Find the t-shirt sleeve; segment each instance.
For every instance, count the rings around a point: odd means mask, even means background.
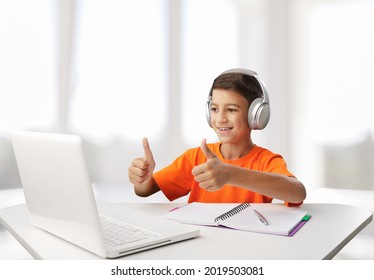
[[[274,173],[287,176],[290,177],[295,177],[288,169],[286,163],[281,155],[276,154],[272,154],[270,155],[266,155],[266,160],[263,161],[263,164],[262,171]]]

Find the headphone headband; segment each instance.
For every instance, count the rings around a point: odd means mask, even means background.
[[[261,88],[264,102],[268,104],[270,104],[270,102],[268,92],[266,86],[262,80],[256,72],[252,70],[243,68],[235,68],[227,70],[220,74],[221,75],[229,73],[239,73],[250,76],[255,77]]]
[[[219,75],[230,73],[239,73],[250,76],[255,78],[259,84],[261,88],[263,98],[255,98],[250,105],[248,112],[248,123],[251,129],[257,130],[261,130],[266,127],[269,121],[270,117],[270,104],[268,92],[266,86],[262,80],[255,71],[249,69],[239,68],[234,68],[225,71]],[[208,100],[206,104],[206,117],[209,125],[211,126],[210,116],[210,112],[211,102],[212,97],[209,94]]]

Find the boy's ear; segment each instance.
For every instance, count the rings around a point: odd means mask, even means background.
[[[248,119],[249,127],[254,130],[261,130],[265,128],[269,121],[270,117],[270,107],[268,103],[264,102],[264,99],[260,98],[256,98],[251,104],[248,111]]]

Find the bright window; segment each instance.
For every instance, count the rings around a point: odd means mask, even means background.
[[[322,144],[352,142],[358,141],[369,132],[374,132],[374,116],[372,106],[372,95],[374,91],[373,75],[374,63],[374,20],[373,15],[374,5],[373,1],[330,1],[330,3],[317,5],[311,17],[310,24],[310,36],[309,57],[310,65],[309,94],[310,130],[315,141]]]
[[[0,1],[0,80],[0,134],[16,129],[32,128],[42,130],[50,129],[54,124],[57,118],[56,111],[57,106],[55,68],[55,19],[54,8],[51,1],[47,0],[30,1],[26,0],[18,0],[16,1]]]
[[[308,42],[308,65],[307,72],[308,80],[305,112],[307,112],[307,120],[304,126],[307,131],[307,136],[304,141],[305,147],[299,152],[305,154],[299,165],[303,170],[305,177],[309,178],[309,187],[365,188],[372,188],[374,180],[372,175],[373,167],[371,156],[373,149],[374,115],[372,111],[371,95],[374,91],[373,77],[374,61],[374,34],[373,1],[317,1],[310,12],[307,42]]]
[[[71,113],[69,123],[73,130],[92,137],[99,138],[117,135],[138,141],[143,136],[151,137],[159,134],[165,122],[167,112],[166,63],[166,38],[165,7],[163,0],[148,0],[126,1],[117,0],[103,1],[81,1],[78,32],[76,33],[77,41],[76,67],[77,83],[73,93]]]

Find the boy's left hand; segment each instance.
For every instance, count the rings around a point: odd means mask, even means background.
[[[218,190],[224,186],[227,182],[228,175],[230,169],[226,167],[228,166],[216,157],[217,156],[207,147],[206,143],[206,139],[203,139],[201,143],[201,149],[207,158],[207,162],[204,163],[197,166],[192,169],[192,173],[195,177],[195,181],[198,182],[200,187],[208,191],[214,191]]]

